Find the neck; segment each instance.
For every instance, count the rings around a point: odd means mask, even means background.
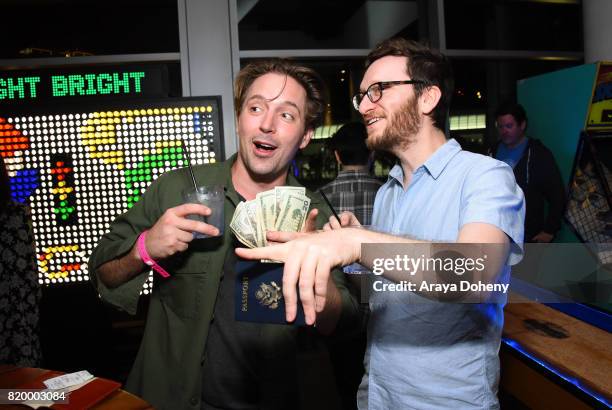
[[[518,141],[512,144],[505,144],[507,148],[511,149],[515,148],[521,144],[525,141],[526,137],[524,134]]]
[[[368,169],[367,165],[341,165],[342,172],[343,171],[357,171],[366,172],[369,170]]]
[[[427,126],[424,125],[416,136],[414,141],[408,146],[404,148],[399,147],[393,152],[399,160],[404,173],[404,190],[408,187],[412,177],[412,172],[425,163],[434,153],[438,149],[446,143],[446,138],[444,133],[431,125]]]
[[[272,177],[268,179],[263,179],[259,180],[257,177],[247,170],[243,162],[238,157],[231,169],[231,173],[232,183],[237,193],[247,200],[255,199],[257,193],[272,189],[277,186],[285,185],[287,178],[287,172],[288,168],[277,176]]]

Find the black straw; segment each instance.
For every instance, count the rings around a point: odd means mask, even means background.
[[[192,166],[190,160],[190,155],[189,150],[186,145],[184,140],[181,135],[180,139],[184,150],[184,154],[193,183],[195,191],[197,192],[197,185],[195,177]]]
[[[319,190],[319,192],[329,207],[335,217],[340,225],[342,225],[341,222],[341,221],[337,213],[328,199],[322,190]]]

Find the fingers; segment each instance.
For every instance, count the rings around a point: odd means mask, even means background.
[[[282,289],[285,302],[286,320],[290,322],[294,321],[296,317],[298,300],[297,289],[297,284],[300,273],[300,269],[302,261],[303,252],[292,252],[292,257],[285,261],[285,264],[283,274],[283,284]],[[275,248],[276,247],[270,247],[270,249]]]
[[[330,278],[330,272],[329,263],[325,257],[321,256],[318,260],[316,268],[316,274],[314,287],[315,301],[315,308],[317,313],[322,312],[325,306],[327,294],[328,285]]]
[[[199,217],[189,218],[190,215],[199,215],[206,216],[211,215],[212,212],[210,208],[200,204],[190,204],[185,204],[169,209],[164,215],[165,221],[169,224],[176,226],[178,228],[191,234],[195,231],[206,235],[215,236],[219,235],[219,229],[202,221]]]
[[[311,325],[315,323],[317,313],[322,311],[325,307],[330,276],[330,269],[333,263],[325,245],[316,243],[317,235],[327,235],[298,233],[302,238],[295,241],[264,247],[250,249],[238,247],[235,251],[240,258],[255,260],[267,259],[285,262],[283,277],[283,296],[285,300],[286,320],[291,323],[296,317],[298,303],[301,303],[304,311],[306,324]],[[277,232],[268,232],[268,239],[287,240],[297,233]]]
[[[315,298],[315,294],[314,289],[316,270],[320,254],[319,247],[309,247],[302,257],[301,267],[299,273],[299,297],[304,311],[306,324],[310,325],[314,324],[316,319]]]
[[[191,232],[186,232],[173,226],[156,224],[149,232],[146,237],[145,244],[147,250],[150,256],[154,259],[162,259],[172,255],[186,250],[189,242],[194,238]]]
[[[174,235],[170,235],[170,237],[174,236],[179,241],[183,243],[187,244],[193,240],[193,235],[192,231],[187,231],[180,229],[175,229],[175,231]]]
[[[316,231],[317,227],[316,226],[316,220],[318,213],[319,212],[317,208],[313,208],[309,213],[302,229],[302,232],[312,232]]]
[[[288,242],[297,238],[304,235],[297,232],[291,232],[271,231],[266,231],[266,237],[269,242],[283,243]]]
[[[361,224],[354,214],[351,212],[346,211],[342,213],[341,213],[339,217],[340,217],[342,227],[343,226],[361,226]]]
[[[206,216],[211,214],[211,210],[206,206],[199,204],[184,204],[167,210],[151,228],[146,240],[147,249],[152,258],[166,258],[176,253],[185,251],[188,247],[189,242],[193,241],[193,232],[197,231],[211,236],[215,236],[219,234],[219,230],[215,227],[201,221],[186,219],[186,215],[201,215]]]
[[[278,244],[280,245],[264,247],[248,249],[249,248],[236,248],[235,253],[240,257],[244,259],[255,260],[263,259],[267,259],[284,262],[287,258],[287,244]]]
[[[179,223],[177,227],[191,234],[195,231],[204,234],[212,236],[218,236],[220,233],[219,229],[214,226],[201,221],[197,221],[189,219],[181,218]]]
[[[336,217],[332,215],[322,229],[325,231],[339,229],[346,226],[361,226],[361,224],[354,214],[350,212],[346,211],[339,215],[340,222]]]
[[[175,215],[180,217],[184,217],[190,214],[197,214],[207,216],[211,214],[211,209],[205,205],[192,203],[187,203],[175,207],[168,210],[167,212],[171,212]]]
[[[333,230],[342,228],[342,225],[338,221],[334,215],[332,215],[331,217],[330,215],[328,222],[324,225],[323,230]]]

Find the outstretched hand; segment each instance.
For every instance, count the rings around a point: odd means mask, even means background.
[[[360,243],[352,240],[352,234],[350,229],[340,230],[307,234],[284,243],[273,246],[249,249],[243,248],[236,248],[236,254],[241,258],[258,260],[265,259],[280,261],[285,263],[283,277],[283,295],[285,300],[286,320],[290,322],[296,318],[298,298],[297,290],[299,286],[299,295],[305,314],[306,323],[310,325],[315,323],[317,313],[322,312],[325,307],[329,282],[331,280],[330,271],[337,266],[347,265],[358,260],[360,252]],[[274,234],[288,234],[285,232],[277,232]]]

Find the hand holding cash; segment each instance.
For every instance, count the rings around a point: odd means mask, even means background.
[[[311,199],[305,195],[305,188],[300,187],[283,186],[257,194],[254,200],[239,203],[231,220],[230,227],[240,242],[250,248],[267,246],[266,231],[297,232],[301,231],[307,218]]]

